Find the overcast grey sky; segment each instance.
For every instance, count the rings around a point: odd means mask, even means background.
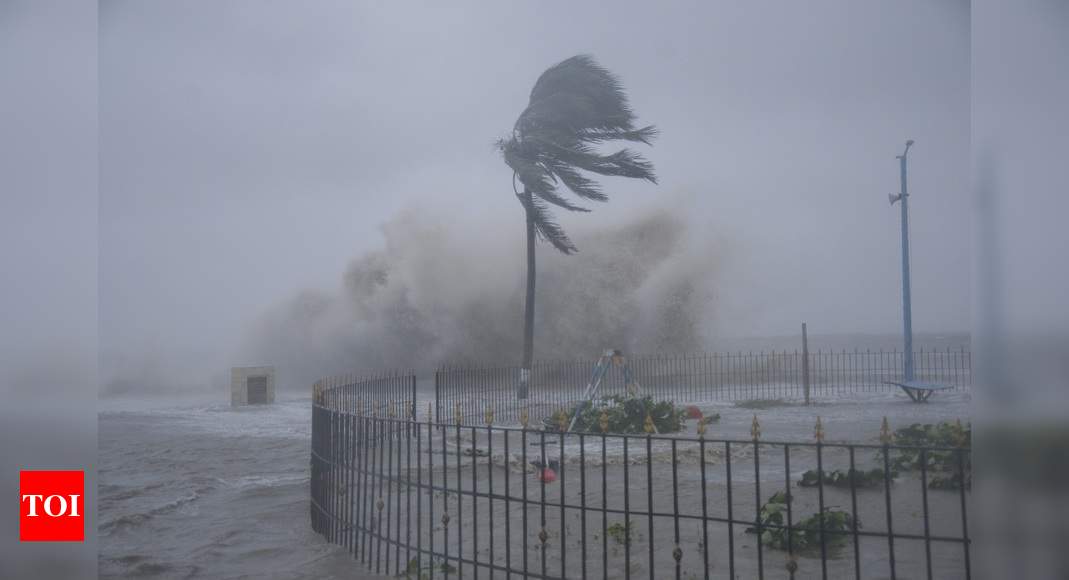
[[[568,229],[613,223],[637,208],[680,202],[697,225],[716,232],[729,257],[722,276],[717,334],[747,336],[794,334],[805,319],[815,332],[897,332],[900,327],[899,220],[885,197],[898,189],[897,155],[908,137],[916,140],[910,163],[915,329],[926,332],[970,329],[969,7],[966,1],[776,3],[715,2],[620,2],[608,14],[604,5],[536,3],[197,2],[109,1],[101,3],[99,53],[100,119],[100,341],[105,353],[167,352],[169,356],[213,356],[221,363],[261,312],[305,288],[336,288],[349,260],[383,243],[378,227],[407,207],[431,207],[454,227],[487,232],[487,244],[515,244],[517,265],[522,261],[522,212],[511,191],[510,174],[491,144],[509,131],[536,77],[547,67],[576,53],[589,53],[621,77],[641,121],[658,125],[662,136],[647,153],[657,167],[660,184],[607,182],[612,201],[589,214],[560,217]]]
[[[96,69],[95,34],[81,25],[95,14],[92,6],[80,4],[69,8],[50,3],[0,2],[0,177],[0,269],[3,273],[0,297],[0,383],[17,384],[26,390],[59,385],[85,387],[85,393],[94,393],[97,326],[97,256]]]

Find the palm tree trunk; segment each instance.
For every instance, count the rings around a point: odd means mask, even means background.
[[[527,263],[526,286],[524,344],[523,360],[517,396],[518,399],[526,399],[531,368],[533,360],[533,344],[534,320],[536,260],[535,255],[535,230],[534,219],[529,209],[526,213],[527,239]],[[529,204],[533,201],[531,192],[525,187],[524,192]]]

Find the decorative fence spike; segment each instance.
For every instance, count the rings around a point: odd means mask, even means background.
[[[548,539],[548,533],[545,528],[542,528],[540,532],[538,534],[538,538],[540,542],[544,545],[545,545]]]
[[[559,430],[563,433],[567,430],[568,426],[568,414],[564,409],[560,409],[557,414]]]
[[[494,421],[494,412],[492,406],[488,405],[484,416],[485,422],[488,427],[492,426]]]
[[[697,433],[700,438],[704,438],[707,429],[707,425],[704,416],[699,417],[697,429]]]
[[[816,422],[814,433],[815,440],[819,443],[824,443],[825,433],[824,428],[821,417],[818,415]]]
[[[647,412],[644,422],[644,429],[645,433],[650,434],[655,433],[656,429],[653,421],[651,415]]]
[[[454,417],[456,425],[461,425],[463,422],[463,414],[459,402],[456,402],[454,408]]]
[[[529,420],[529,413],[528,408],[524,407],[526,408],[521,409],[520,413],[520,417],[519,417],[522,428],[526,430],[528,428]]]
[[[609,416],[607,410],[602,410],[599,420],[599,425],[603,433],[607,433],[609,429]]]
[[[882,420],[882,423],[880,431],[880,441],[885,445],[891,444],[892,439],[892,435],[887,417],[885,415]]]
[[[429,400],[427,403],[427,412],[426,417],[428,423],[432,423],[434,418],[433,407],[432,403]]]
[[[756,414],[755,414],[752,421],[751,428],[751,436],[754,441],[758,440],[761,435],[761,431],[759,422]]]

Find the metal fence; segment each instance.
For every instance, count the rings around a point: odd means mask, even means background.
[[[480,425],[421,421],[395,407],[353,405],[350,397],[362,382],[351,382],[340,396],[333,387],[318,388],[313,406],[311,468],[311,518],[313,530],[346,549],[372,572],[412,578],[818,578],[971,578],[967,508],[970,500],[971,452],[967,446],[939,448],[894,445],[886,429],[880,445],[826,443],[819,425],[813,442],[762,441],[756,417],[750,440],[715,439],[698,436],[624,435],[601,433],[567,433],[494,426],[494,414],[486,409]]]
[[[695,403],[722,400],[787,399],[804,397],[807,371],[810,395],[815,398],[896,389],[885,382],[902,379],[903,355],[901,351],[817,351],[809,351],[808,370],[803,363],[804,355],[799,351],[718,353],[684,355],[628,357],[631,371],[645,393],[679,403]],[[532,366],[527,400],[517,401],[515,395],[520,372],[518,367],[443,367],[435,373],[436,419],[451,418],[457,405],[466,421],[478,420],[486,405],[493,405],[500,419],[515,421],[523,407],[545,415],[581,401],[596,362],[592,360],[568,361],[538,361]],[[914,352],[915,378],[965,390],[971,386],[971,352],[965,349],[919,350]],[[622,370],[612,366],[601,387],[601,395],[623,394],[625,390]]]
[[[340,412],[361,414],[365,413],[415,418],[415,404],[417,400],[417,388],[416,377],[410,373],[389,372],[360,378],[352,374],[327,377],[313,383],[313,397],[317,405],[325,406]]]

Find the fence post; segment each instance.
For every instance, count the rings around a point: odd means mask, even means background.
[[[415,374],[411,374],[411,401],[410,410],[411,416],[410,418],[414,423],[417,419],[417,413],[416,409],[417,405],[417,378]]]
[[[435,401],[435,418],[434,416],[435,423],[441,423],[440,411],[441,402],[440,393],[440,381],[439,377],[440,371],[435,369],[434,379]]]
[[[803,321],[802,326],[802,341],[803,345],[802,354],[802,363],[803,385],[804,396],[806,405],[810,405],[810,387],[809,364],[809,356],[807,334],[807,325]]]

